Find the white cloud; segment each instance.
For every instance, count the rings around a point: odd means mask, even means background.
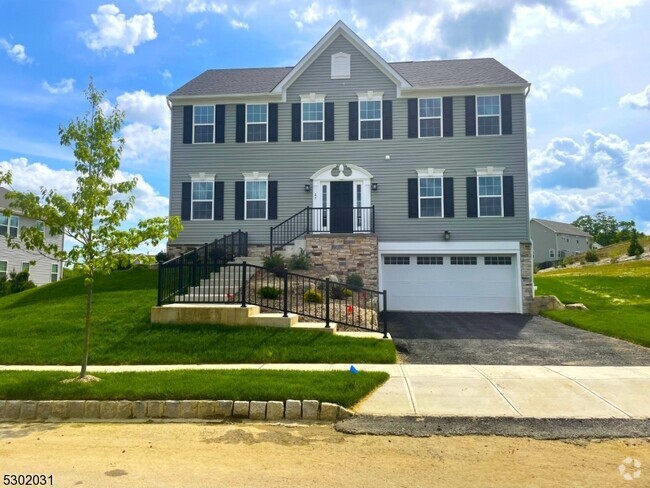
[[[310,5],[303,9],[290,9],[289,14],[290,18],[294,21],[297,27],[301,29],[306,25],[310,25],[327,18],[338,17],[338,12],[336,8],[330,5],[326,7],[322,6],[318,1],[314,1]]]
[[[577,98],[581,98],[583,97],[583,93],[582,89],[579,88],[574,86],[567,86],[563,88],[562,87],[561,92]]]
[[[172,4],[173,0],[137,0],[137,3],[145,10],[151,12],[157,12],[162,11],[171,4]]]
[[[74,88],[75,79],[71,78],[64,78],[58,82],[51,85],[46,81],[42,81],[41,87],[47,91],[51,94],[66,94],[72,92]]]
[[[532,83],[530,94],[531,97],[546,100],[553,92],[560,91],[564,91],[559,87],[574,73],[573,69],[564,66],[556,65],[550,68],[550,70],[543,74],[536,77],[532,74],[526,74],[526,76],[530,76]],[[575,96],[575,93],[569,93]]]
[[[230,21],[230,24],[233,29],[240,29],[249,30],[249,25],[248,23],[236,20],[235,21],[234,19]]]
[[[578,11],[581,18],[586,24],[593,25],[601,25],[608,21],[619,19],[621,18],[626,19],[631,16],[630,8],[641,4],[641,0],[572,0],[571,5]]]
[[[142,15],[136,15],[127,19],[117,6],[113,4],[106,4],[98,7],[96,14],[90,14],[97,31],[87,31],[80,33],[80,37],[85,41],[87,47],[94,51],[116,49],[128,54],[133,54],[137,46],[145,42],[156,39],[157,35],[155,28],[153,16],[149,13]]]
[[[638,93],[634,94],[627,94],[620,98],[619,103],[619,107],[627,107],[637,109],[650,109],[650,83],[644,90]]]
[[[20,44],[12,44],[5,39],[0,38],[0,46],[7,54],[12,60],[18,63],[23,64],[28,64],[32,62],[32,58],[27,55],[26,52],[25,46]]]
[[[227,12],[228,8],[227,4],[222,3],[214,1],[200,0],[191,0],[187,3],[185,11],[192,14],[197,13],[204,13],[208,12],[213,13],[222,14]]]
[[[434,57],[432,52],[441,46],[440,35],[440,22],[443,14],[434,15],[412,14],[397,19],[388,24],[380,33],[369,40],[369,44],[374,48],[378,48],[385,52],[388,60],[403,60],[415,57],[425,49],[430,51],[422,57]]]
[[[194,47],[198,47],[206,43],[207,42],[205,38],[197,38],[189,44],[190,46]]]
[[[168,69],[164,69],[161,74],[162,78],[165,80],[169,80],[172,78],[172,74],[171,73]]]

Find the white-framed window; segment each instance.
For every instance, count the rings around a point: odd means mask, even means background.
[[[268,104],[264,103],[265,104],[246,104],[246,142],[267,142],[268,138]]]
[[[59,275],[59,265],[58,263],[55,263],[51,264],[51,282],[54,282],[58,281]]]
[[[21,272],[29,272],[30,268],[30,263],[28,262],[23,262],[21,265]]]
[[[444,170],[431,168],[417,170],[418,176],[418,209],[420,218],[442,218],[444,214],[443,189],[443,176]]]
[[[383,93],[373,92],[371,91],[366,94],[359,94],[359,140],[372,139],[382,139],[382,103]]]
[[[214,121],[215,113],[215,109],[214,105],[194,105],[193,126],[194,133],[193,140],[194,144],[209,143],[214,143],[214,133],[215,125]]]
[[[245,182],[244,201],[244,216],[245,220],[266,220],[268,217],[268,173],[262,173],[255,172],[251,173],[244,173]]]
[[[384,264],[387,265],[410,265],[410,257],[408,256],[385,256],[384,259]]]
[[[512,264],[512,260],[511,256],[485,256],[484,259],[484,264],[487,265],[510,265]]]
[[[555,259],[556,253],[555,254],[555,249],[549,249],[549,258],[551,259]]]
[[[453,265],[477,265],[477,257],[475,256],[451,256],[450,259],[450,264]]]
[[[418,256],[417,259],[417,265],[443,265],[443,257],[441,256]]]
[[[197,180],[192,182],[192,195],[191,220],[213,220],[214,200],[214,180]]]
[[[477,168],[477,182],[478,214],[479,217],[503,217],[503,172],[504,168],[489,166],[486,168]]]
[[[0,214],[0,236],[17,237],[19,228],[19,216],[7,216]]]
[[[302,119],[301,123],[302,141],[324,141],[324,95],[311,94],[306,96],[301,96],[301,114]]]
[[[488,96],[476,96],[476,119],[477,135],[501,135],[501,126],[500,95],[490,95]]]
[[[419,98],[419,108],[418,112],[419,118],[419,138],[436,137],[442,137],[442,98],[436,97],[438,98]]]
[[[6,278],[7,276],[7,270],[8,262],[6,261],[0,261],[0,278]]]
[[[35,227],[36,227],[38,231],[43,232],[45,232],[45,225],[43,221],[38,220],[36,223]]]

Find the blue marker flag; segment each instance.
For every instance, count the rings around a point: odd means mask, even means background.
[[[349,371],[353,374],[358,374],[359,371],[355,367],[354,365],[351,365]]]

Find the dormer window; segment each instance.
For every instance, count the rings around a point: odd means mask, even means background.
[[[348,79],[351,77],[350,72],[350,54],[340,52],[331,56],[331,79]]]

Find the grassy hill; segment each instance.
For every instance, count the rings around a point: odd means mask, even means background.
[[[347,362],[388,363],[395,362],[395,350],[392,341],[348,338],[315,332],[253,327],[150,325],[150,308],[157,303],[157,270],[133,269],[98,277],[95,284],[94,308],[90,342],[90,364],[155,364],[320,362],[325,363]],[[82,277],[75,277],[0,299],[0,364],[44,364],[77,365],[81,360],[86,295]]]
[[[603,334],[623,339],[650,347],[650,261],[634,261],[576,268],[563,268],[545,273],[535,274],[535,283],[537,287],[536,295],[555,295],[564,303],[584,303],[590,311],[574,311],[568,310],[548,311],[544,315],[564,323]]]
[[[623,241],[595,250],[594,251],[599,258],[599,260],[617,260],[621,258],[627,258],[627,251],[631,241]],[[570,264],[585,261],[585,252],[577,255],[564,258],[564,264]],[[640,236],[638,239],[640,244],[643,246],[646,251],[650,250],[650,236]]]

